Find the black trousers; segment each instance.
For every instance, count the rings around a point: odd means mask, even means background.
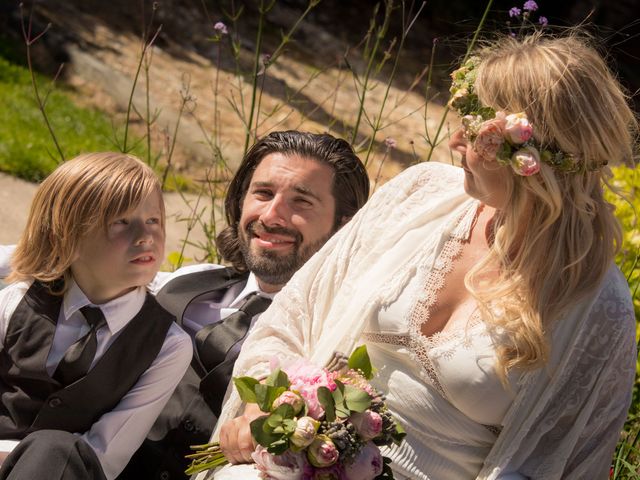
[[[0,480],[106,480],[99,461],[93,449],[78,436],[64,431],[56,430],[39,430],[28,435],[18,444],[3,463],[0,469]]]

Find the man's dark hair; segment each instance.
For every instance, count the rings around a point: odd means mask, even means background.
[[[364,205],[369,195],[369,180],[365,167],[357,156],[348,142],[328,134],[317,134],[295,131],[283,131],[272,133],[258,140],[247,153],[229,186],[225,199],[225,214],[228,226],[216,237],[216,244],[222,258],[229,262],[239,271],[246,271],[247,267],[241,252],[238,236],[238,231],[243,202],[255,169],[266,156],[273,153],[280,153],[284,155],[295,155],[312,159],[330,166],[334,172],[332,191],[335,202],[334,230],[340,227],[344,218],[350,218]]]

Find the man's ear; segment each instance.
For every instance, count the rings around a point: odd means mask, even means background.
[[[350,216],[342,216],[340,220],[340,222],[338,226],[338,229],[342,228],[347,223],[351,220],[352,217]]]

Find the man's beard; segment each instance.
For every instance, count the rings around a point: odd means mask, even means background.
[[[332,231],[324,237],[311,244],[302,246],[302,237],[299,232],[281,227],[268,227],[256,220],[247,225],[244,230],[238,232],[240,247],[246,266],[261,280],[270,285],[285,285],[297,270],[317,251],[323,246],[333,233]],[[267,250],[256,252],[251,250],[250,242],[255,231],[263,231],[267,233],[288,235],[295,239],[290,253],[283,254]]]

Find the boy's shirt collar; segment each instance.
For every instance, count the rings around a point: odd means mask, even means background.
[[[123,295],[103,304],[99,305],[92,304],[75,281],[72,278],[69,283],[69,287],[64,296],[62,308],[65,320],[70,323],[83,321],[82,315],[73,315],[83,307],[89,305],[100,308],[105,317],[111,335],[115,334],[119,331],[139,312],[143,305],[146,298],[146,289],[143,287],[139,287]]]

